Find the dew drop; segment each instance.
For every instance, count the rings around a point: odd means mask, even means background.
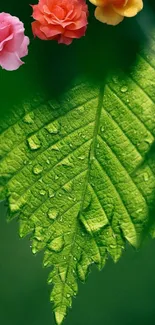
[[[53,123],[48,124],[45,128],[50,134],[56,134],[60,131],[59,130],[58,126],[53,125]]]
[[[118,77],[117,76],[113,76],[112,79],[114,83],[117,83],[118,81]]]
[[[46,191],[45,190],[41,190],[40,193],[40,195],[44,196],[46,193]]]
[[[85,156],[83,155],[81,156],[79,156],[78,159],[83,160],[85,159]]]
[[[51,242],[48,246],[50,249],[56,252],[58,252],[62,251],[62,250],[64,246],[64,240],[62,236],[61,236],[59,237],[58,237],[51,241]]]
[[[41,146],[40,140],[38,139],[36,135],[33,136],[28,139],[28,143],[31,150],[36,150],[40,148]]]
[[[68,297],[66,298],[70,298],[70,294],[65,295]]]
[[[46,161],[47,164],[50,164],[50,162],[48,158]]]
[[[48,211],[48,217],[53,220],[55,220],[56,219],[58,215],[58,211],[56,209],[50,208]]]
[[[63,283],[64,281],[65,283],[66,277],[66,267],[59,267],[59,275]]]
[[[109,245],[110,248],[115,249],[116,249],[116,245],[111,245],[113,244]]]
[[[49,191],[49,197],[51,198],[55,196],[54,191],[51,189],[49,189],[48,193]]]
[[[143,175],[144,181],[148,181],[149,180],[149,176],[148,173],[144,173]]]
[[[32,253],[35,254],[36,254],[38,250],[37,251],[37,247],[33,246],[35,247],[32,247]]]
[[[83,113],[85,109],[85,107],[83,106],[79,106],[81,107],[78,107],[77,111],[80,113]]]
[[[34,119],[34,114],[30,113],[32,114],[28,114],[24,116],[23,121],[28,124],[30,124],[34,123],[33,117]]]
[[[36,175],[40,174],[43,170],[43,167],[39,164],[38,164],[34,166],[33,169],[33,173]]]
[[[68,159],[64,159],[62,163],[61,164],[66,167],[74,167],[73,163]]]
[[[151,145],[153,140],[152,137],[153,136],[148,134],[145,138],[145,142],[149,145]]]
[[[50,149],[51,150],[60,151],[60,149],[57,145],[53,145]]]
[[[126,93],[128,91],[128,87],[126,86],[122,86],[121,88],[121,92],[124,93]]]
[[[101,126],[100,128],[101,132],[104,132],[104,126]]]
[[[72,190],[72,183],[68,183],[63,186],[63,190],[66,192],[71,192]]]
[[[144,210],[141,208],[137,210],[136,213],[140,213]]]
[[[77,258],[75,257],[73,257],[74,261],[77,261]]]

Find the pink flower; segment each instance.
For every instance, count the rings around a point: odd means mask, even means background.
[[[33,10],[33,17],[36,21],[32,23],[32,28],[33,34],[43,40],[56,40],[60,43],[63,43],[67,45],[71,44],[74,38],[80,38],[85,35],[87,24],[88,8],[84,0],[39,0],[38,4],[32,6]]]
[[[20,59],[28,54],[28,49],[29,39],[28,37],[24,35],[24,26],[22,22],[16,17],[10,15],[10,14],[2,12],[1,14],[0,12],[0,66],[5,69],[10,71],[18,69],[23,63]]]

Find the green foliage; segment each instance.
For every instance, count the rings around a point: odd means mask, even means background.
[[[122,71],[107,76],[106,80],[90,80],[80,77],[59,96],[50,100],[44,96],[37,95],[32,99],[26,101],[18,108],[14,109],[7,119],[3,120],[1,139],[1,198],[7,197],[9,204],[9,219],[17,216],[19,220],[21,238],[31,233],[32,251],[35,254],[44,248],[44,266],[53,267],[49,275],[48,282],[53,284],[53,290],[50,298],[53,303],[55,316],[57,324],[61,324],[66,314],[67,307],[71,307],[72,299],[77,293],[77,278],[84,282],[88,274],[90,264],[95,263],[101,270],[109,254],[116,263],[125,247],[126,240],[135,247],[139,246],[146,229],[152,227],[150,220],[150,213],[153,204],[155,187],[154,162],[150,153],[153,147],[155,132],[155,93],[154,89],[155,71],[155,59],[154,54],[155,44],[153,40],[138,56],[130,72],[126,74]]]

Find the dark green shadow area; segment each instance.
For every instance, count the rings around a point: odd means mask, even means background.
[[[43,92],[49,97],[59,97],[78,75],[82,75],[87,78],[92,79],[96,82],[104,81],[105,76],[112,70],[120,68],[128,72],[135,61],[137,53],[143,44],[148,42],[143,29],[143,24],[149,19],[149,32],[152,28],[154,19],[152,1],[148,0],[144,1],[146,5],[145,10],[140,13],[138,19],[143,22],[139,24],[137,18],[123,20],[123,23],[114,28],[100,23],[94,17],[94,6],[89,5],[90,12],[88,29],[85,37],[79,40],[75,40],[71,46],[59,45],[55,42],[48,42],[33,38],[31,30],[31,24],[32,20],[31,15],[32,11],[28,0],[11,0],[6,2],[2,1],[0,5],[0,12],[5,11],[17,16],[23,21],[25,25],[26,33],[30,38],[31,43],[29,47],[29,55],[24,59],[25,63],[19,70],[12,72],[8,72],[0,69],[0,88],[1,104],[0,117],[3,118],[12,108],[14,104],[20,104],[22,100],[30,97],[38,92]],[[152,13],[152,17],[150,17],[150,9]]]
[[[145,244],[138,253],[130,247],[127,248],[119,262],[115,265],[110,259],[104,269],[100,273],[95,266],[90,270],[92,271],[84,285],[79,282],[79,293],[76,299],[73,300],[73,309],[70,311],[64,324],[69,325],[155,325],[155,310],[154,306],[155,300],[155,241],[152,240],[145,243]],[[5,325],[54,325],[54,320],[52,314],[52,306],[49,302],[49,296],[51,287],[46,284],[47,277],[49,269],[42,269],[42,253],[34,257],[31,252],[30,245],[28,238],[20,240],[18,236],[18,222],[15,220],[8,224],[6,222],[6,208],[1,202],[0,235],[1,240],[0,251],[0,324]]]

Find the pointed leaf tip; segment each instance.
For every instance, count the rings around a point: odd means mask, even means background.
[[[61,325],[64,319],[65,315],[58,312],[55,312],[55,317],[56,323],[57,325]]]

